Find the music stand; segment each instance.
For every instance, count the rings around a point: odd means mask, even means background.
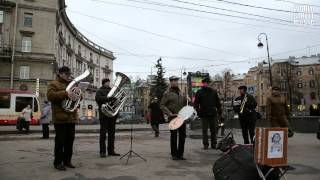
[[[128,156],[127,159],[125,166],[126,165],[127,165],[129,161],[129,157],[130,159],[133,155],[133,154],[145,161],[146,161],[146,159],[142,157],[142,156],[137,153],[133,151],[133,117],[135,109],[134,107],[135,103],[135,98],[133,98],[133,102],[132,106],[133,108],[131,116],[131,121],[130,125],[131,123],[130,134],[130,149],[126,154],[121,157],[120,156],[120,160],[125,157]]]

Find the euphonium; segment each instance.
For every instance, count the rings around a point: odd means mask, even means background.
[[[62,106],[65,111],[70,112],[74,112],[78,106],[81,100],[81,88],[80,90],[77,86],[80,81],[85,78],[89,76],[90,75],[90,71],[88,70],[87,69],[84,73],[77,77],[72,80],[68,85],[66,89],[66,90],[69,94],[70,92],[74,94],[75,95],[75,99],[69,99],[71,98],[66,99],[62,102]]]
[[[114,117],[123,106],[127,98],[127,95],[123,89],[121,89],[124,84],[130,83],[130,80],[125,74],[118,72],[116,74],[116,79],[113,86],[112,87],[107,96],[107,102],[101,106],[101,110],[106,116],[110,117]]]

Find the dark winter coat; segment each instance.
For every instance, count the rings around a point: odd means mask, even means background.
[[[164,94],[161,100],[160,107],[160,108],[164,114],[166,114],[169,118],[172,117],[173,114],[178,114],[179,111],[186,105],[187,101],[186,97],[182,96],[180,92],[179,88],[169,88]]]
[[[289,125],[288,121],[290,112],[289,110],[287,101],[285,97],[277,96],[272,96],[268,98],[267,97],[266,114],[267,120],[271,122],[271,126],[274,127],[288,127]]]
[[[74,123],[78,122],[78,115],[76,111],[72,112],[67,112],[62,108],[62,104],[63,100],[68,99],[68,94],[66,90],[66,88],[68,84],[68,82],[57,76],[56,79],[49,84],[47,94],[48,99],[51,103],[52,109],[52,119],[53,123],[63,124],[64,123]]]
[[[194,106],[200,118],[201,117],[215,117],[222,112],[221,107],[220,99],[218,95],[217,91],[209,87],[203,87],[198,91],[197,92],[195,96],[194,105]]]
[[[151,115],[151,124],[159,124],[161,119],[162,119],[162,114],[159,103],[156,102],[152,102],[149,106],[150,111]]]
[[[118,117],[118,113],[115,117],[107,117],[103,112],[102,114],[101,107],[102,105],[111,100],[107,98],[107,96],[109,92],[112,89],[109,87],[101,86],[103,87],[100,87],[96,93],[95,99],[98,105],[99,109],[99,117],[100,121],[105,119],[116,118]]]

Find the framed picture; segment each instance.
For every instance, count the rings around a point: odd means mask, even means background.
[[[255,153],[255,162],[260,165],[277,166],[282,166],[287,165],[287,161],[288,139],[288,129],[286,128],[256,128],[256,132]]]

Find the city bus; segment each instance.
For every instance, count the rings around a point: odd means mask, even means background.
[[[40,107],[38,99],[36,95],[30,91],[28,91],[0,89],[0,125],[16,125],[18,117],[20,116],[21,112],[27,105],[31,105],[32,109],[32,113],[33,117],[30,123],[30,124],[35,125],[39,124],[40,115],[41,115]]]

